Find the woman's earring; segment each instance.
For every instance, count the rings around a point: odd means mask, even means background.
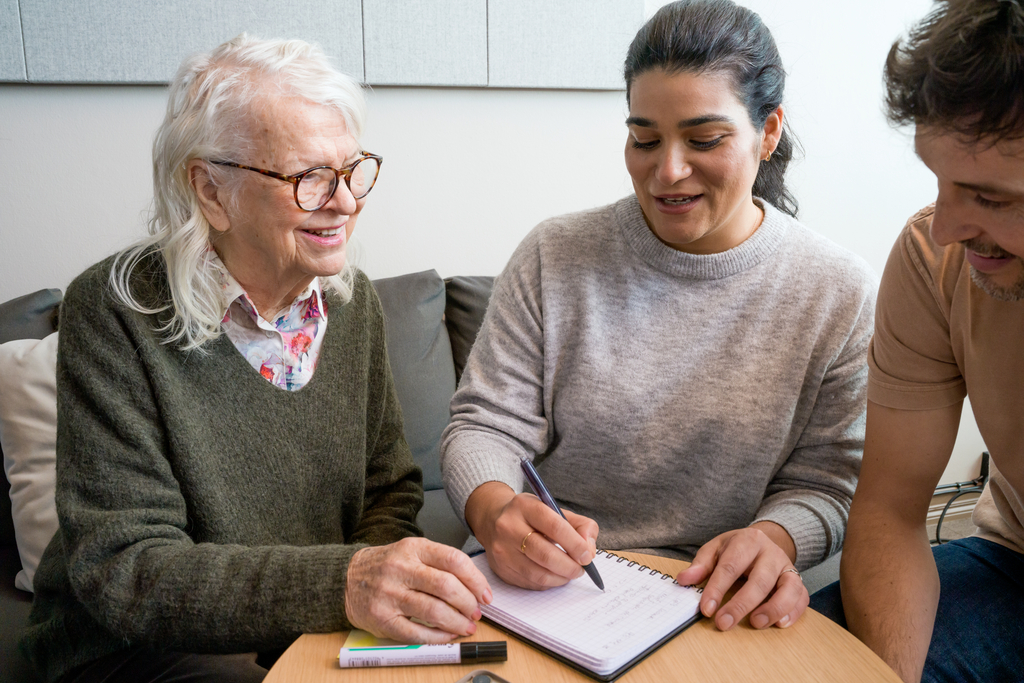
[[[766,162],[770,161],[772,154],[772,150],[769,150],[764,160]]]

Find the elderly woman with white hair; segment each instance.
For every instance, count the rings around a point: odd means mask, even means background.
[[[486,580],[460,551],[422,539],[414,521],[422,502],[421,474],[409,454],[386,354],[382,309],[366,276],[346,265],[346,245],[382,162],[359,146],[365,106],[359,84],[332,68],[320,50],[300,41],[259,41],[243,36],[185,61],[171,85],[167,112],[154,143],[155,210],[148,239],[88,269],[69,286],[61,311],[58,368],[57,504],[60,526],[35,575],[35,603],[22,648],[47,681],[260,681],[267,672],[256,654],[280,650],[300,634],[359,627],[381,635],[414,642],[443,642],[475,632],[479,603],[491,600]]]

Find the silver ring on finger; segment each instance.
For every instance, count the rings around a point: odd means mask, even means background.
[[[791,572],[795,574],[801,581],[802,583],[802,578],[799,572],[793,567],[792,567],[784,569],[781,573],[780,571],[780,578],[782,573]]]

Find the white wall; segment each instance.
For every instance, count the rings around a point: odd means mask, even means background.
[[[385,157],[381,175],[359,221],[354,240],[356,262],[375,278],[433,268],[442,274],[497,274],[527,230],[545,217],[614,201],[631,190],[622,161],[625,110],[622,91],[546,91],[377,87],[369,94],[370,116],[364,147]],[[76,86],[0,85],[0,284],[0,301],[44,287],[64,287],[82,269],[142,235],[152,192],[150,160],[153,134],[163,115],[167,89],[157,86]]]
[[[374,278],[433,268],[443,275],[497,273],[525,232],[545,217],[611,202],[631,191],[622,160],[625,105],[622,91],[585,91],[400,88],[377,88],[370,94],[370,118],[365,147],[386,157],[381,178],[356,229],[355,260]],[[908,216],[934,198],[934,180],[913,154],[909,133],[890,130],[881,113],[881,67],[890,42],[930,8],[929,0],[863,0],[853,12],[848,4],[807,0],[747,0],[774,32],[789,73],[786,115],[806,151],[789,176],[805,223],[862,256],[880,273],[894,239]],[[156,86],[46,86],[0,85],[0,301],[45,287],[64,287],[77,272],[142,235],[151,190],[149,158],[152,135],[162,116],[166,89]],[[969,411],[965,411],[961,439],[943,482],[976,477],[982,443]],[[664,3],[648,0],[649,13]]]

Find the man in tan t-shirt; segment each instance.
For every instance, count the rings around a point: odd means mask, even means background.
[[[841,608],[834,585],[815,595],[810,606],[843,621],[907,681],[1024,681],[1024,474],[1024,11],[1019,0],[948,0],[892,48],[885,69],[888,115],[895,124],[914,123],[916,152],[938,180],[937,202],[912,217],[896,242],[885,269],[878,297],[874,337],[870,348],[866,443],[860,479],[852,504],[841,569]],[[952,452],[965,395],[970,397],[977,423],[992,457],[991,478],[974,512],[977,535],[930,550],[924,520],[935,488]]]

